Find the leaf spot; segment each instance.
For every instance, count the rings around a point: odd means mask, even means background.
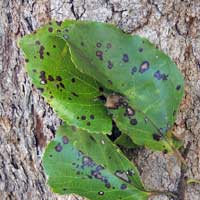
[[[133,66],[135,67],[132,67],[131,72],[132,76],[133,75],[137,72],[137,67]]]
[[[109,59],[107,67],[110,69],[112,69],[113,65],[113,64]]]
[[[62,147],[60,143],[59,143],[55,146],[55,150],[58,152],[61,152],[62,151]]]
[[[104,195],[104,192],[103,191],[99,191],[98,194],[99,195]]]
[[[40,46],[39,53],[40,55],[40,59],[43,59],[44,57],[44,48],[45,50],[44,46]]]
[[[59,27],[60,26],[62,25],[62,21],[56,21],[56,23]]]
[[[58,81],[62,81],[62,78],[60,76],[56,76],[56,80]]]
[[[60,85],[64,90],[65,86],[64,85],[61,81]]]
[[[63,144],[68,144],[69,140],[67,136],[63,136],[62,138]]]
[[[54,81],[54,79],[50,74],[48,77],[49,82],[50,81]]]
[[[98,47],[99,49],[102,45],[102,43],[98,42],[96,44],[97,49]]]
[[[129,60],[128,54],[123,54],[123,57],[122,59],[126,64]]]
[[[73,92],[71,92],[72,95],[76,97],[80,97],[79,96],[77,93]]]
[[[160,134],[154,133],[153,135],[153,139],[157,141],[161,141],[160,140],[162,136]]]
[[[123,190],[127,189],[127,185],[126,184],[122,184],[120,187],[121,190]]]
[[[157,70],[154,74],[153,76],[158,80],[167,80],[168,79],[168,75],[164,74],[161,74],[159,70]]]
[[[126,111],[127,116],[131,116],[135,115],[135,110],[130,107],[128,107],[127,106]]]
[[[148,61],[144,61],[140,66],[139,72],[142,73],[146,72],[150,67],[149,62]]]
[[[82,116],[81,117],[82,120],[86,120],[86,116],[84,115]]]
[[[131,125],[137,125],[137,120],[135,119],[131,119],[130,121]]]
[[[35,42],[36,45],[40,45],[40,41],[38,40],[36,41]]]
[[[143,48],[139,48],[138,50],[139,52],[143,52]]]
[[[177,91],[181,89],[181,85],[177,85],[176,88]]]
[[[87,126],[90,126],[92,124],[89,122],[87,122]]]
[[[53,32],[53,28],[51,27],[49,27],[48,30],[49,32]]]
[[[103,52],[99,50],[96,51],[96,56],[101,60],[103,60]]]
[[[99,91],[102,92],[104,91],[103,87],[99,87]]]
[[[109,50],[112,46],[112,44],[111,43],[107,43],[107,46],[106,46]]]
[[[73,83],[75,83],[76,80],[74,79],[76,78],[72,78],[71,81]]]
[[[95,120],[93,119],[95,118],[93,114],[91,114],[90,117],[91,120]]]

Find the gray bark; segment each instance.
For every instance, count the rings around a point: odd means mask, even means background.
[[[41,156],[45,146],[54,136],[55,130],[59,125],[60,121],[53,112],[51,108],[47,105],[32,86],[26,73],[24,67],[24,61],[22,55],[17,46],[17,39],[23,35],[31,32],[52,19],[62,20],[70,18],[82,20],[86,19],[114,23],[125,31],[133,34],[137,33],[146,37],[154,43],[165,52],[172,57],[184,75],[185,79],[185,95],[174,128],[174,133],[179,137],[183,138],[185,147],[189,147],[186,157],[186,161],[189,168],[186,170],[181,170],[180,163],[174,155],[167,155],[143,149],[135,152],[129,152],[130,156],[137,164],[146,187],[153,190],[165,190],[177,192],[180,200],[200,200],[200,186],[197,184],[185,185],[185,177],[200,179],[200,94],[200,0],[101,0],[30,0],[0,0],[0,199],[5,200],[7,199],[18,200],[28,199],[37,200],[43,199],[47,200],[66,199],[74,199],[75,197],[60,196],[52,193],[46,184],[46,179],[41,164]],[[167,196],[162,195],[150,198],[156,200],[169,200]]]

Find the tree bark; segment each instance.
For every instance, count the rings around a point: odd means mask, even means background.
[[[189,169],[181,169],[180,163],[174,155],[168,155],[144,149],[137,151],[133,151],[128,153],[131,159],[135,161],[137,164],[146,187],[152,190],[169,191],[176,192],[179,200],[200,200],[200,185],[196,184],[185,185],[186,177],[191,178],[200,179],[200,92],[200,0],[93,0],[59,0],[1,0],[0,3],[0,199],[5,200],[9,199],[16,200],[30,199],[35,200],[75,199],[79,197],[57,195],[52,193],[46,184],[46,179],[41,164],[41,156],[47,143],[54,137],[56,128],[60,125],[60,121],[53,112],[51,108],[47,105],[32,86],[24,68],[24,61],[21,53],[17,45],[17,39],[26,34],[32,32],[42,25],[53,19],[61,20],[68,19],[86,20],[84,19],[113,23],[125,31],[134,34],[139,34],[146,37],[154,43],[162,50],[168,54],[175,61],[185,77],[185,95],[174,128],[174,133],[183,139],[186,148],[185,157]],[[170,198],[164,195],[150,197],[155,200],[169,200]]]

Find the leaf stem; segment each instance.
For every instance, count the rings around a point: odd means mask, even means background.
[[[148,191],[152,194],[150,195],[165,195],[169,197],[177,198],[177,195],[171,192],[167,191]]]

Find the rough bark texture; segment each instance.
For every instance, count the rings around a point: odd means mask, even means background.
[[[184,139],[184,145],[188,150],[186,157],[186,161],[189,168],[186,170],[181,169],[180,165],[175,156],[152,152],[144,149],[131,153],[131,157],[137,162],[143,180],[147,188],[155,190],[166,190],[176,192],[179,200],[200,200],[200,185],[196,184],[186,185],[184,177],[200,179],[200,69],[200,0],[194,0],[81,0],[0,0],[0,199],[4,200],[7,199],[18,200],[27,199],[38,200],[43,199],[47,200],[66,199],[76,199],[76,197],[59,196],[51,193],[46,184],[46,179],[41,164],[41,156],[45,146],[54,136],[55,130],[60,123],[60,121],[31,85],[24,68],[24,60],[17,46],[17,39],[23,35],[31,32],[52,19],[62,20],[68,18],[83,20],[84,19],[102,21],[116,24],[125,31],[134,34],[136,33],[145,36],[157,45],[161,49],[173,58],[183,73],[185,78],[185,96],[176,122],[174,131],[177,136]],[[163,195],[150,198],[154,200],[169,200],[169,197]]]

